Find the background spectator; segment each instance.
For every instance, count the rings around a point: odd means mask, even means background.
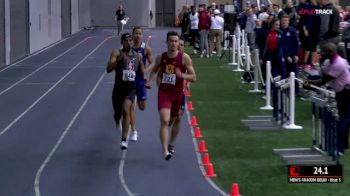
[[[117,8],[115,15],[115,19],[113,20],[117,21],[117,35],[120,35],[121,34],[123,30],[123,26],[124,26],[121,22],[124,18],[125,20],[126,14],[125,10],[124,10],[122,5],[119,5],[118,10]]]

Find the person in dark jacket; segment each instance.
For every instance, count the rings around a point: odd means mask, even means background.
[[[263,58],[265,62],[270,60],[271,64],[271,69],[272,77],[281,76],[282,78],[286,78],[287,76],[284,61],[282,37],[282,33],[280,30],[280,21],[276,18],[274,18],[271,22],[269,26],[270,31],[269,31],[263,54]]]
[[[287,77],[289,76],[291,72],[294,72],[297,77],[298,72],[297,65],[298,59],[298,55],[299,43],[298,36],[294,27],[289,26],[290,22],[290,19],[288,15],[284,15],[281,19],[281,25],[282,37],[283,45],[282,43],[284,57],[286,68]],[[295,90],[297,94],[299,91],[298,86],[296,81]]]
[[[320,44],[321,46],[328,42],[332,42],[337,46],[340,41],[340,30],[339,25],[340,21],[340,17],[339,13],[337,9],[330,0],[322,0],[321,5],[322,3],[322,9],[325,10],[331,10],[332,14],[323,14],[319,16],[321,16],[320,37]]]
[[[298,36],[294,27],[289,26],[290,22],[290,19],[288,15],[283,15],[281,21],[281,25],[282,37],[283,45],[282,43],[284,57],[286,68],[287,76],[290,72],[294,72],[297,73],[296,66],[297,61],[298,63],[298,53],[299,43]]]
[[[282,33],[280,30],[280,21],[276,18],[274,18],[271,22],[269,28],[270,30],[267,37],[267,41],[265,47],[263,55],[264,62],[270,61],[271,63],[271,74],[273,78],[274,78],[280,75],[281,79],[287,78],[287,75],[284,62],[282,35]],[[277,117],[278,94],[277,88],[273,85],[272,86],[272,100],[274,109],[273,112],[273,117]]]
[[[305,10],[299,10],[299,13],[302,14],[298,24],[300,24],[299,29],[300,37],[302,45],[302,48],[304,52],[304,59],[302,59],[302,68],[307,69],[313,67],[312,57],[316,55],[316,53],[318,40],[319,36],[320,28],[320,19],[319,15],[311,14],[313,10],[317,9],[317,6],[314,4],[309,0],[306,1],[306,5],[303,9]]]
[[[272,15],[267,17],[266,18],[262,23],[258,22],[256,27],[255,30],[256,35],[255,42],[259,50],[259,54],[261,70],[262,70],[263,79],[265,82],[266,72],[266,65],[263,56],[266,44],[267,39],[269,32],[269,28],[270,24],[274,17]]]

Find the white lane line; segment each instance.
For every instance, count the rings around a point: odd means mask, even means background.
[[[67,73],[58,81],[49,89],[42,95],[32,104],[21,114],[15,119],[6,127],[0,132],[0,136],[1,136],[5,133],[17,122],[27,113],[37,104],[49,93],[59,84],[69,75],[81,64],[103,44],[112,37],[108,37],[103,41],[93,50],[78,63]]]
[[[122,157],[120,161],[118,175],[119,173],[119,178],[122,185],[122,186],[126,192],[129,196],[134,196],[134,195],[129,188],[125,180],[124,175],[124,166],[127,153],[127,150],[123,150],[122,155]]]
[[[70,129],[88,102],[106,74],[106,72],[104,72],[99,79],[82,104],[79,109],[71,120],[70,122],[59,138],[54,147],[41,165],[38,171],[37,171],[34,183],[35,195],[37,196],[41,196],[40,187],[40,178],[43,171],[60,145]]]
[[[215,184],[210,178],[206,177],[205,176],[206,181],[216,190],[222,195],[225,196],[229,195],[226,193]],[[204,166],[201,166],[201,158],[200,153],[197,153],[196,154],[198,165],[204,177],[206,173]],[[196,139],[197,138],[192,138],[193,142],[195,149],[196,152],[197,152],[198,148],[199,150],[198,145]],[[187,123],[190,124],[191,119],[189,111],[186,109]],[[192,126],[190,126],[191,134],[192,137],[194,136],[194,130]],[[186,108],[187,108],[187,102],[185,107]]]
[[[0,92],[0,96],[3,95],[3,94],[11,89],[21,82],[28,78],[40,70],[48,65],[54,61],[67,53],[79,45],[91,38],[92,37],[88,37],[86,38],[80,42],[64,52],[54,58],[40,67],[35,70],[29,74],[27,76],[16,82],[6,89]]]
[[[19,61],[15,62],[15,63],[8,66],[0,70],[0,73],[10,68],[11,67],[16,65],[24,61],[41,53],[61,43],[64,41],[65,41],[69,38],[73,38],[72,37],[68,37],[66,38],[61,40],[53,44],[38,51],[28,55],[28,56],[24,58]]]
[[[127,149],[125,150],[123,150],[121,160],[120,160],[118,173],[121,184],[124,189],[128,195],[129,196],[136,196],[131,191],[125,180],[124,173],[124,169],[125,161],[127,153]],[[120,134],[122,134],[122,120],[119,121],[119,126]],[[129,134],[130,132],[130,127],[129,129]],[[129,142],[127,139],[127,143]]]

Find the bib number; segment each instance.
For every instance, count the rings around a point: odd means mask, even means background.
[[[176,75],[174,74],[169,74],[163,73],[162,81],[161,83],[169,84],[174,85],[175,85],[176,81]]]
[[[125,81],[135,81],[135,77],[136,75],[135,71],[131,70],[123,70],[123,75],[122,80]]]

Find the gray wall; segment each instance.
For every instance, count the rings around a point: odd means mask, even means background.
[[[61,0],[61,12],[62,18],[61,23],[62,21],[62,38],[69,36],[71,33],[71,0]]]
[[[11,42],[10,40],[11,45],[11,49],[10,58],[11,62],[12,62],[20,58],[25,56],[28,52],[28,45],[27,47],[28,41],[28,19],[27,10],[28,4],[27,0],[11,0],[10,3],[10,22]]]
[[[39,50],[49,45],[58,41],[62,39],[61,20],[61,1],[55,0],[30,0],[29,9],[30,32],[29,31],[30,47],[30,51],[31,53]],[[16,28],[21,27],[20,25]]]
[[[117,26],[114,20],[114,16],[117,9],[120,3],[121,2],[125,10],[127,15],[130,19],[126,26],[149,26],[149,0],[126,0],[118,1],[106,0],[102,1],[98,0],[91,0],[91,19],[94,23],[91,25],[98,26]]]
[[[174,26],[175,22],[175,13],[176,15],[175,8],[175,0],[166,0],[168,1],[160,0],[156,0],[156,11],[155,15],[156,21],[156,26]]]
[[[4,4],[4,0],[0,0],[0,67],[4,66],[5,64],[5,32],[5,26],[4,22],[5,22]]]
[[[79,20],[79,29],[83,29],[82,28],[91,26],[91,22],[90,7],[90,0],[79,0],[78,6]],[[103,2],[106,0],[100,1],[102,0],[91,0],[94,1]],[[93,9],[95,9],[94,7]]]

